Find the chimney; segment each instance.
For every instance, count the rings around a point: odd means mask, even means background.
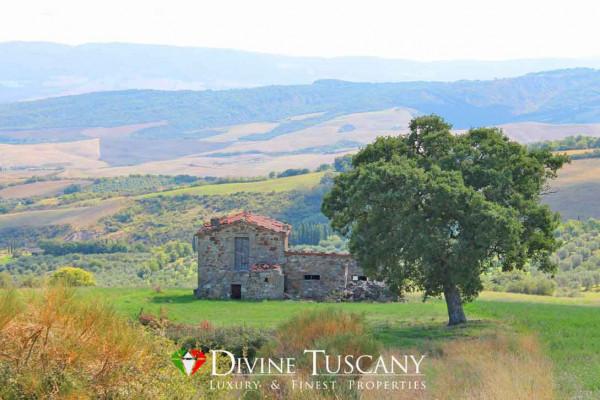
[[[215,227],[219,227],[220,225],[220,219],[214,217],[210,219],[211,226]]]

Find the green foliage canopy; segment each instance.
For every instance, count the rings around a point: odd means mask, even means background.
[[[528,151],[523,145],[509,141],[498,128],[478,128],[459,135],[453,135],[448,124],[440,117],[432,115],[416,118],[410,122],[410,134],[405,136],[381,137],[355,155],[352,160],[352,169],[336,177],[332,191],[324,199],[322,210],[331,220],[333,227],[349,238],[349,249],[372,276],[385,279],[400,290],[422,289],[425,296],[445,295],[451,324],[466,322],[461,303],[474,299],[482,288],[480,275],[493,265],[501,265],[504,270],[522,269],[530,259],[541,271],[552,271],[556,268],[549,257],[558,245],[553,233],[559,222],[558,216],[540,202],[540,195],[544,190],[547,182],[567,160],[566,156],[554,155],[546,149]]]

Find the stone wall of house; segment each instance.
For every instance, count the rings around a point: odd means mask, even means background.
[[[308,253],[287,251],[286,256],[286,263],[282,266],[285,279],[285,292],[289,298],[303,298],[321,300],[339,297],[354,275],[363,275],[362,270],[350,255],[327,253]],[[317,275],[320,279],[313,279]]]
[[[231,297],[231,285],[240,284],[242,298],[283,298],[283,286],[279,281],[284,279],[278,277],[277,272],[257,273],[250,271],[238,271],[234,270],[235,256],[235,237],[247,237],[249,241],[249,265],[262,264],[279,265],[285,263],[285,255],[286,237],[285,233],[276,232],[242,222],[221,227],[205,233],[198,237],[198,287],[194,294],[199,298],[214,298],[227,299]],[[266,278],[273,279],[272,283],[263,281]],[[258,297],[261,292],[267,297]]]
[[[242,284],[242,298],[255,300],[270,299],[284,299],[284,276],[280,268],[273,269],[260,271],[250,271],[250,272],[245,284]]]

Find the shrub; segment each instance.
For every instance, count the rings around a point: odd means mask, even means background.
[[[95,286],[96,282],[94,277],[92,273],[83,269],[75,267],[66,266],[58,269],[51,275],[50,282],[54,284],[63,284],[67,286]]]
[[[278,174],[277,177],[281,178],[283,177],[287,177],[301,175],[310,173],[309,169],[303,168],[305,169],[288,169]]]
[[[352,355],[356,358],[360,355],[367,354],[372,355],[375,360],[379,354],[379,344],[374,340],[366,326],[363,315],[344,312],[332,309],[308,311],[293,318],[279,327],[276,331],[273,340],[260,351],[266,356],[277,357],[295,357],[298,374],[305,380],[309,380],[313,361],[303,353],[305,349],[314,349],[325,350],[328,355]],[[357,399],[362,397],[355,387],[342,381],[362,379],[360,376],[328,376],[328,380],[337,381],[335,388],[330,387],[325,390],[311,390],[303,391],[293,390],[293,379],[285,377],[279,380],[280,389],[274,391],[268,384],[261,385],[259,398],[277,399],[281,398],[290,399]],[[364,358],[361,363],[361,367],[364,371],[369,368],[371,362]],[[321,371],[324,367],[324,359],[320,359],[318,367]]]
[[[552,296],[554,294],[556,287],[556,283],[549,279],[542,277],[526,277],[522,280],[514,281],[508,284],[506,288],[506,292],[540,295]]]
[[[166,329],[167,337],[175,341],[184,347],[190,347],[199,348],[206,352],[212,349],[224,349],[232,353],[237,357],[243,357],[254,358],[259,351],[272,337],[270,331],[254,328],[242,326],[224,327],[213,327],[208,321],[204,321],[199,324],[194,326],[186,325],[177,325],[171,326]]]
[[[77,184],[72,184],[68,186],[63,190],[64,195],[65,194],[70,194],[77,193],[81,191],[81,185]]]
[[[557,285],[555,281],[549,278],[542,273],[536,272],[531,274],[520,271],[505,272],[497,271],[485,277],[485,288],[488,290],[518,293],[550,296],[554,294]]]
[[[304,353],[304,349],[322,349],[332,355],[353,355],[370,354],[374,356],[378,355],[379,345],[373,338],[366,326],[364,316],[360,314],[349,313],[333,309],[308,311],[294,317],[282,325],[276,330],[273,341],[263,349],[266,353],[296,357],[300,368],[306,365],[307,358]],[[368,364],[362,367],[367,368]]]
[[[254,358],[262,346],[272,339],[272,332],[268,330],[242,326],[215,327],[210,321],[204,320],[197,324],[180,324],[171,322],[163,311],[158,317],[141,311],[138,316],[139,323],[168,338],[183,347],[190,348],[197,348],[207,352],[212,349],[224,349],[240,357]]]

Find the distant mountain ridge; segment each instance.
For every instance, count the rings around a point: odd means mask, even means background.
[[[277,127],[277,131],[265,134],[267,138],[289,133],[341,115],[400,107],[414,110],[417,114],[436,113],[442,115],[457,128],[531,121],[557,124],[572,123],[600,123],[600,70],[586,69],[570,69],[528,74],[522,77],[482,81],[374,83],[360,83],[331,80],[321,80],[309,85],[275,86],[217,91],[171,91],[135,90],[95,93],[0,105],[0,131],[106,127],[158,122],[164,123],[138,131],[135,135],[149,139],[180,138],[203,139],[219,133],[211,128],[237,124],[278,121],[297,115],[319,113],[306,119],[288,121]],[[263,140],[264,134],[242,138],[242,140]],[[0,141],[5,140],[0,133]]]
[[[371,57],[338,57],[332,58],[296,57],[258,53],[237,50],[120,43],[94,43],[75,46],[41,42],[9,42],[0,44],[0,103],[84,93],[132,89],[187,90],[242,88],[270,85],[284,85],[307,84],[319,79],[333,79],[362,82],[454,81],[464,79],[488,79],[512,77],[538,71],[579,67],[600,68],[600,58],[582,59],[536,59],[493,61],[464,60],[424,62],[398,59],[386,59]]]

